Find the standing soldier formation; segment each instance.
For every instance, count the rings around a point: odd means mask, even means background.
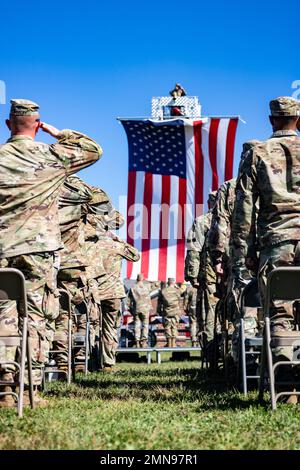
[[[87,187],[69,194],[70,200],[62,205],[72,207],[59,217],[59,197],[65,195],[67,178],[74,173],[96,162],[102,156],[102,149],[96,142],[84,134],[71,130],[61,130],[40,121],[39,106],[34,102],[22,99],[11,100],[10,116],[6,122],[12,136],[5,144],[0,146],[0,172],[1,176],[0,201],[0,266],[19,269],[24,275],[26,283],[29,323],[29,339],[31,348],[33,376],[35,388],[35,402],[43,406],[45,402],[39,395],[38,390],[42,381],[43,368],[48,359],[50,344],[55,332],[55,322],[60,315],[57,282],[61,249],[64,248],[62,276],[59,281],[70,291],[74,304],[87,294],[85,268],[82,259],[71,260],[73,255],[76,259],[77,252],[72,254],[72,242],[78,245],[78,224],[82,220],[81,207],[88,204],[92,198]],[[18,334],[19,324],[19,316],[15,302],[0,299],[0,334],[9,335]],[[12,392],[12,384],[16,371],[14,366],[5,364],[5,361],[15,361],[17,352],[15,347],[6,346],[0,348],[0,360],[2,364],[0,371],[1,391]],[[139,259],[135,251],[131,256],[131,248],[125,246],[121,240],[116,241],[111,238],[113,243],[122,246],[122,249],[110,251],[113,257],[120,259],[121,253],[133,260]],[[50,145],[34,141],[39,130],[51,135],[58,141]],[[6,395],[0,398],[0,407],[10,407],[16,405],[12,395]],[[72,209],[77,206],[71,200],[75,193],[77,199],[78,209]],[[99,276],[103,278],[108,274],[102,269]],[[25,390],[25,404],[28,399],[28,390]],[[65,238],[65,245],[62,244],[61,232]],[[119,296],[114,293],[110,296],[114,299]],[[67,241],[69,234],[72,240]],[[120,308],[114,305],[116,311]],[[68,183],[73,184],[74,180]]]
[[[105,191],[87,184],[78,177],[74,173],[96,162],[102,155],[101,147],[87,135],[71,130],[61,130],[40,121],[39,106],[31,100],[11,100],[10,116],[6,122],[12,136],[0,148],[0,268],[18,268],[24,275],[26,283],[29,321],[29,332],[36,403],[42,405],[46,403],[38,393],[42,380],[43,368],[48,359],[51,342],[57,346],[56,360],[59,367],[66,368],[67,354],[67,312],[64,305],[59,305],[59,288],[65,289],[70,296],[73,308],[83,302],[87,305],[91,323],[91,345],[99,351],[101,370],[111,371],[115,364],[121,313],[121,302],[126,296],[123,284],[120,279],[122,259],[138,261],[139,252],[112,232],[123,224],[123,217],[115,210]],[[276,266],[300,266],[300,139],[297,133],[300,127],[300,102],[289,97],[280,97],[270,102],[270,117],[273,133],[265,142],[251,141],[244,144],[237,178],[224,183],[217,192],[210,195],[208,213],[196,219],[188,235],[188,247],[185,266],[185,279],[191,283],[184,294],[172,278],[161,288],[158,299],[157,312],[162,315],[168,347],[175,347],[183,294],[185,308],[190,317],[192,345],[204,337],[206,346],[212,343],[217,331],[219,306],[228,313],[224,316],[236,326],[240,315],[240,296],[245,284],[258,276],[261,300],[265,301],[267,276]],[[129,294],[130,308],[135,320],[135,340],[137,346],[147,347],[151,303],[150,288],[140,274]],[[13,335],[18,333],[20,325],[16,303],[2,298],[0,302],[0,335]],[[1,391],[11,392],[16,368],[4,361],[14,361],[17,353],[16,347],[3,345],[0,349],[0,371]],[[272,304],[270,315],[272,332],[289,331],[293,328],[293,308],[289,303]],[[39,130],[54,137],[57,141],[50,145],[34,141]],[[274,350],[275,359],[292,359],[291,347]],[[1,408],[16,405],[12,394],[0,398]],[[76,323],[78,331],[86,331],[86,318]],[[291,402],[297,402],[297,397],[292,395]],[[29,395],[25,390],[25,404]],[[81,351],[76,354],[80,360]]]
[[[256,268],[258,272],[260,295],[263,304],[266,299],[266,282],[268,274],[275,268],[283,266],[300,266],[300,187],[299,183],[300,165],[300,139],[296,132],[299,125],[300,102],[289,97],[280,97],[270,102],[270,117],[273,133],[269,139],[255,146],[247,152],[240,166],[236,192],[236,203],[232,226],[232,241],[233,273],[234,277],[242,277],[244,270]],[[291,303],[285,304],[278,302],[272,304],[270,312],[271,334],[292,330],[294,317]],[[274,349],[275,360],[292,360],[292,347],[284,347]],[[293,403],[297,403],[297,395],[292,395],[288,400]]]

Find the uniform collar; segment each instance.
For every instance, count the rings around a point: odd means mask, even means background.
[[[279,131],[275,131],[271,136],[271,138],[281,137],[290,136],[296,136],[298,135],[296,131],[292,130],[277,130]]]
[[[29,136],[25,135],[15,135],[13,136],[6,141],[9,142],[13,142],[17,141],[26,140],[33,141],[33,138]]]

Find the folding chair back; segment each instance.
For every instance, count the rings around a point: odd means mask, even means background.
[[[7,300],[23,301],[25,294],[25,279],[23,275],[19,270],[12,268],[0,268],[0,299],[3,300],[9,299]],[[23,315],[27,315],[27,311],[25,308]]]
[[[269,274],[267,284],[266,309],[267,310],[263,313],[267,316],[269,316],[269,312],[270,306],[271,301],[279,300],[286,301],[296,301],[300,299],[300,267],[291,267],[280,267],[275,269]]]
[[[23,412],[23,402],[24,386],[25,368],[26,356],[27,356],[29,388],[31,407],[34,407],[33,393],[32,370],[30,347],[28,336],[28,317],[25,279],[21,271],[13,268],[0,268],[0,300],[7,300],[16,301],[19,314],[22,318],[22,333],[15,335],[0,335],[0,341],[2,345],[20,347],[20,362],[14,361],[2,361],[0,365],[14,365],[18,372],[19,377],[10,383],[2,381],[1,385],[19,386],[19,393],[13,392],[0,392],[0,396],[12,395],[17,399],[18,405],[18,416],[22,418]]]
[[[300,360],[286,361],[277,361],[274,365],[272,354],[272,347],[280,347],[285,346],[293,348],[299,346],[300,340],[300,331],[282,331],[271,335],[270,322],[270,312],[271,302],[278,301],[299,301],[300,297],[300,267],[291,266],[289,267],[280,267],[275,269],[268,275],[267,282],[266,302],[264,308],[265,325],[264,332],[264,338],[263,355],[260,380],[260,386],[259,397],[262,401],[263,393],[263,386],[265,369],[267,369],[269,381],[272,409],[276,409],[276,405],[277,401],[280,396],[286,396],[294,394],[300,395],[300,392],[283,391],[276,394],[275,385],[283,385],[283,382],[275,381],[275,372],[278,367],[287,366],[300,365]]]

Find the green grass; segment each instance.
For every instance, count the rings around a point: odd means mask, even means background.
[[[155,364],[148,366],[144,364],[122,363],[118,365],[119,371],[113,374],[91,374],[87,378],[80,376],[77,383],[70,386],[57,382],[50,384],[47,394],[50,405],[46,408],[40,408],[33,411],[26,409],[24,419],[18,419],[14,410],[0,410],[0,449],[7,449],[164,449],[300,449],[300,406],[280,405],[275,413],[258,405],[254,391],[246,400],[238,391],[227,389],[221,374],[213,377],[208,371],[199,370],[199,361],[165,362],[159,366]]]

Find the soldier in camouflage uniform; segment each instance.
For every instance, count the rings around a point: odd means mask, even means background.
[[[17,268],[23,272],[26,281],[29,321],[29,333],[32,352],[34,384],[41,384],[41,369],[46,360],[46,355],[49,348],[49,340],[46,327],[46,319],[55,319],[58,314],[58,295],[56,287],[56,281],[58,266],[58,250],[62,247],[58,215],[58,201],[59,191],[68,175],[92,164],[100,158],[102,151],[98,144],[83,134],[70,130],[60,130],[39,121],[38,104],[25,100],[12,100],[10,115],[7,125],[11,131],[11,137],[0,149],[0,172],[1,176],[0,201],[0,266]],[[0,333],[14,335],[18,330],[18,313],[14,303],[2,300],[0,304]],[[50,145],[33,141],[40,128],[57,139],[57,143]],[[2,348],[0,352],[0,360],[13,360],[17,351],[13,347]],[[12,380],[13,366],[1,366],[1,380]],[[3,397],[0,406],[13,406],[11,397]]]
[[[129,308],[134,318],[134,322],[135,340],[136,347],[140,347],[144,348],[148,346],[149,324],[150,311],[152,307],[150,294],[151,290],[151,286],[145,283],[143,274],[139,274],[137,277],[137,281],[135,285],[131,288],[128,294],[129,304]]]
[[[297,124],[300,114],[300,102],[289,97],[280,97],[270,102],[271,115],[270,119],[273,129],[273,133],[269,139],[249,150],[241,164],[237,183],[236,204],[232,227],[232,252],[234,259],[234,276],[241,276],[245,267],[257,264],[256,253],[256,236],[260,252],[258,267],[261,297],[265,301],[266,280],[268,273],[278,266],[291,266],[300,265],[300,194],[299,189],[300,157],[300,139],[296,132]],[[293,317],[291,305],[278,303],[272,305],[270,313],[272,332],[291,330]],[[281,356],[291,359],[291,348],[274,351],[276,357]]]
[[[208,235],[208,240],[209,250],[216,274],[221,280],[221,286],[220,293],[222,300],[222,311],[226,310],[225,329],[229,320],[228,331],[233,333],[233,346],[232,351],[234,360],[237,360],[237,352],[239,325],[239,320],[240,314],[239,305],[241,290],[245,283],[233,283],[230,275],[231,271],[230,254],[230,241],[232,219],[235,201],[236,179],[232,179],[223,183],[218,190],[216,201],[212,213],[212,220],[210,229]],[[248,336],[257,334],[257,321],[252,312],[248,313],[245,317],[245,328]],[[260,142],[255,140],[244,143],[241,161],[245,152]],[[244,274],[244,282],[248,282],[253,278],[253,274],[247,270]]]
[[[181,298],[181,294],[180,290],[175,283],[175,279],[169,277],[168,280],[167,285],[163,288],[161,290],[158,298],[157,311],[159,315],[162,315],[166,338],[167,338],[167,347],[176,347],[176,341],[178,333],[177,328],[177,324],[180,318],[181,314],[180,304]]]
[[[59,213],[61,233],[64,247],[61,253],[61,264],[58,276],[58,287],[65,290],[69,293],[73,307],[85,301],[87,305],[92,324],[95,316],[98,321],[99,315],[100,303],[96,303],[91,280],[104,274],[104,269],[99,262],[95,271],[90,266],[90,261],[86,252],[84,228],[85,224],[85,219],[89,213],[111,211],[111,203],[105,192],[89,185],[76,176],[69,176],[62,188],[59,200]],[[68,344],[68,312],[65,305],[61,301],[59,316],[55,322],[55,332],[53,349],[60,351],[54,355],[59,368],[66,370]],[[73,317],[74,323],[74,330],[84,336],[86,329],[86,319],[84,315]],[[84,361],[84,350],[76,350],[76,359]],[[92,348],[96,346],[96,330],[91,335],[91,344]],[[76,364],[77,370],[83,370],[82,366]]]
[[[198,339],[198,330],[196,310],[197,304],[197,298],[198,290],[194,287],[188,286],[184,293],[184,309],[189,317],[190,331],[191,336],[192,346],[193,347],[199,346]]]
[[[116,350],[118,346],[118,329],[120,325],[121,315],[121,300],[126,297],[124,286],[120,278],[121,273],[122,259],[134,262],[139,260],[139,255],[138,250],[115,235],[109,230],[110,226],[108,220],[104,223],[103,218],[95,216],[89,216],[86,231],[86,241],[94,241],[94,246],[95,254],[93,263],[97,265],[100,261],[104,268],[105,274],[97,278],[97,292],[100,300],[102,313],[102,359],[104,371],[111,371],[116,361]],[[92,229],[94,229],[96,234],[92,237]]]
[[[208,249],[208,243],[207,236],[210,228],[212,215],[211,210],[215,202],[216,192],[210,194],[208,203],[210,211],[206,214],[196,218],[188,235],[188,249],[185,262],[185,279],[191,283],[193,287],[198,288],[197,307],[197,315],[199,332],[204,332],[206,343],[210,343],[213,339],[214,331],[215,307],[218,301],[216,295],[216,276]]]

